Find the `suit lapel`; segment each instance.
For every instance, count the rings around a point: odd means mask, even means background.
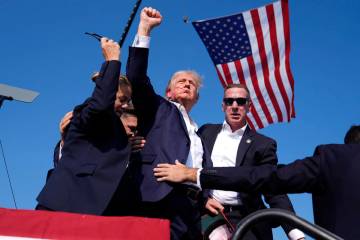
[[[208,145],[208,149],[211,155],[213,149],[217,136],[221,130],[222,129],[222,125],[220,124],[218,125],[214,125],[214,128],[213,126],[210,132],[209,130],[209,136],[206,136],[206,138],[204,138],[204,142],[205,140],[207,147]]]
[[[183,129],[186,134],[188,140],[190,141],[190,139],[187,128],[184,118],[181,112],[176,105],[172,103],[172,105],[176,108],[174,109],[178,112],[181,124],[181,125]]]
[[[245,131],[239,145],[237,152],[236,162],[236,166],[240,166],[243,163],[244,157],[253,141],[254,140],[253,137],[255,133],[255,132],[248,127],[246,127]]]

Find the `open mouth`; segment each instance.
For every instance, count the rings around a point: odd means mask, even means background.
[[[240,114],[234,113],[230,115],[232,116],[231,117],[235,119],[238,119],[242,116]]]

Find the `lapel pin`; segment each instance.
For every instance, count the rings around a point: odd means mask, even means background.
[[[246,142],[248,144],[252,143],[251,142],[251,139],[247,139]]]

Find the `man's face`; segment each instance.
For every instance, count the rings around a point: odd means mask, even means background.
[[[137,117],[134,115],[127,114],[123,114],[120,119],[121,119],[122,122],[128,137],[131,137],[136,135],[137,131]]]
[[[170,88],[166,93],[168,98],[172,100],[180,103],[184,105],[191,104],[191,106],[196,103],[198,97],[197,94],[197,87],[198,89],[197,83],[192,73],[180,73],[175,78],[170,86]]]
[[[132,95],[131,88],[128,86],[123,86],[119,87],[117,92],[116,94],[116,98],[114,106],[115,111],[117,114],[121,114],[123,110],[129,108],[131,103],[131,93]]]
[[[250,105],[249,101],[244,100],[248,98],[248,94],[247,91],[243,88],[230,88],[226,90],[224,95],[224,99],[222,103],[222,109],[225,113],[225,118],[227,122],[231,127],[233,131],[234,131],[241,128],[242,127],[246,124],[246,115],[250,109]]]

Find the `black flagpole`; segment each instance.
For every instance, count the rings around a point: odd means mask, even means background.
[[[142,1],[143,0],[137,0],[137,1],[134,6],[127,23],[124,29],[120,39],[118,43],[119,43],[120,48],[121,48],[129,31],[130,28],[135,16]]]

